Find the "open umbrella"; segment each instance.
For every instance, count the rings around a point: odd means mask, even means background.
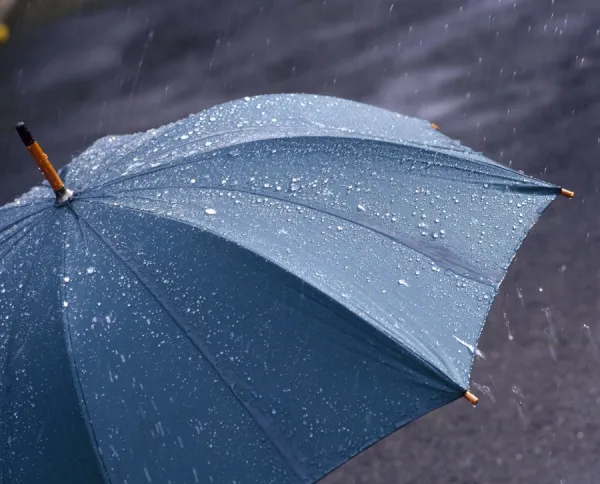
[[[573,194],[501,166],[445,137],[427,122],[353,102],[319,96],[285,95],[249,98],[221,105],[173,124],[138,135],[104,137],[57,174],[23,124],[17,129],[49,181],[0,210],[0,475],[3,482],[52,483],[277,483],[314,482],[376,441],[413,420],[464,395],[473,403],[477,398],[467,392],[476,343],[492,301],[518,246],[542,211],[559,194]]]

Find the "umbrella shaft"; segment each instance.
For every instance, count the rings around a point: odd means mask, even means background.
[[[49,161],[48,157],[41,148],[37,141],[34,141],[31,145],[27,147],[29,151],[34,159],[40,170],[48,181],[53,190],[57,192],[62,190],[64,188],[64,184],[56,171]]]

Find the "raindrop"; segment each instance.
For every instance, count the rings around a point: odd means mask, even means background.
[[[468,349],[471,354],[475,354],[476,352],[476,350],[474,346],[466,342],[454,335],[453,334],[454,339],[462,345],[464,346]]]
[[[215,209],[210,208],[206,208],[208,209],[205,209],[205,214],[210,215],[215,215],[217,213]]]
[[[409,287],[409,284],[405,281],[407,280],[401,279],[398,282],[398,284],[405,287]]]
[[[179,139],[183,140],[187,140],[189,137],[189,135],[185,134],[179,137],[181,138]]]
[[[91,266],[87,268],[87,271],[86,269],[87,274],[91,274],[95,273],[96,269],[93,267]]]
[[[490,387],[486,385],[480,384],[473,382],[473,386],[479,391],[486,396],[495,403],[496,401],[495,397],[494,396]]]
[[[361,211],[361,212],[366,210],[364,206],[360,204],[357,205],[357,210],[360,211]]]
[[[68,283],[69,281],[70,283],[70,277],[66,276],[64,278],[64,282]]]
[[[524,395],[521,390],[517,385],[513,385],[512,388],[512,392],[520,398],[522,399],[525,398]]]
[[[67,301],[63,301],[63,307],[66,308],[70,305],[69,304]]]

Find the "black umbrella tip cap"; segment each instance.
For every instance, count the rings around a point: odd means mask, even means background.
[[[25,124],[26,123],[20,122],[16,124],[16,129],[23,143],[28,147],[32,145],[35,141],[29,130]]]

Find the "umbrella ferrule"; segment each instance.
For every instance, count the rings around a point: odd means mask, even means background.
[[[68,200],[73,196],[73,192],[66,188],[62,180],[55,169],[50,162],[48,157],[41,147],[32,135],[24,123],[21,122],[16,125],[16,129],[21,139],[36,163],[38,167],[56,194],[57,203],[63,203]]]

